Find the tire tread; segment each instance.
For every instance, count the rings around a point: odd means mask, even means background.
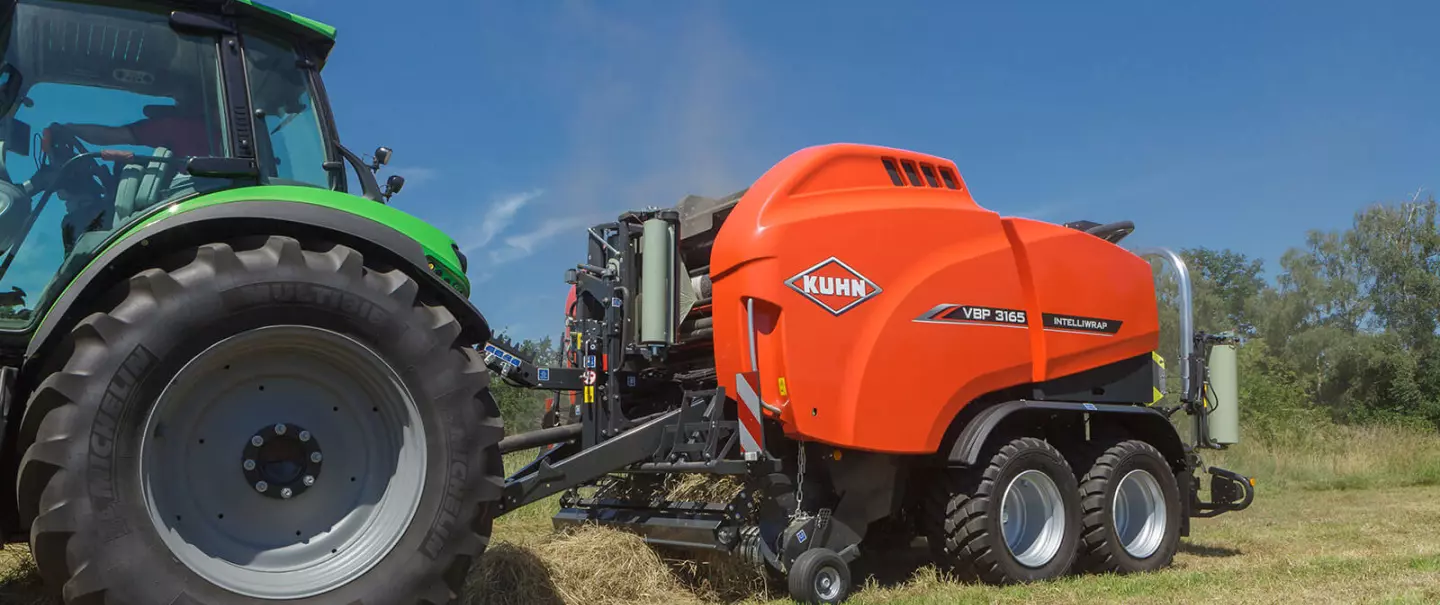
[[[1082,513],[1080,542],[1075,569],[1088,573],[1124,573],[1125,567],[1114,554],[1114,549],[1119,547],[1112,543],[1110,525],[1106,522],[1107,508],[1104,503],[1111,484],[1117,477],[1115,470],[1122,460],[1130,456],[1141,455],[1164,461],[1164,456],[1152,445],[1140,439],[1129,439],[1112,442],[1108,447],[1096,448],[1100,451],[1079,481]],[[1167,565],[1173,556],[1173,549],[1165,549],[1162,545],[1162,566]],[[1168,502],[1169,507],[1178,506],[1178,502]]]
[[[72,433],[62,411],[82,412],[75,398],[95,367],[127,333],[132,324],[159,310],[163,300],[209,280],[224,284],[240,274],[259,270],[290,272],[323,271],[347,276],[352,287],[372,289],[428,317],[434,348],[457,348],[465,357],[464,367],[456,372],[452,389],[470,389],[480,396],[473,445],[491,452],[485,456],[485,480],[480,490],[482,500],[498,499],[504,469],[496,447],[504,432],[499,411],[487,392],[489,374],[480,357],[471,349],[456,342],[461,333],[459,323],[447,308],[421,300],[419,283],[398,269],[377,270],[367,266],[360,251],[324,241],[307,247],[294,237],[270,236],[260,241],[250,237],[192,247],[189,259],[171,270],[145,269],[116,286],[127,289],[112,309],[98,310],[76,324],[68,336],[75,346],[62,368],[46,377],[34,392],[22,419],[19,446],[24,453],[15,479],[22,520],[30,526],[33,554],[43,580],[60,591],[68,605],[116,603],[107,583],[118,581],[109,573],[99,573],[88,549],[75,539],[89,522],[78,511],[83,495],[84,469],[69,466],[84,463],[88,449],[85,436]],[[457,600],[470,564],[482,554],[489,540],[492,508],[482,501],[469,521],[455,524],[463,537],[445,551],[450,561],[431,566],[432,581],[424,581],[409,602],[441,604]]]
[[[925,494],[922,521],[934,559],[943,568],[966,582],[981,582],[998,585],[1015,583],[1020,581],[1006,572],[994,552],[994,539],[988,526],[991,499],[997,497],[997,481],[1005,466],[1015,457],[1026,450],[1037,451],[1052,457],[1067,469],[1069,465],[1054,446],[1044,440],[1032,437],[1020,437],[1002,444],[982,469],[952,469],[939,475],[937,483]]]

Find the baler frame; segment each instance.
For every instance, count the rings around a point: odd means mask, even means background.
[[[740,420],[726,413],[728,395],[723,387],[681,391],[679,407],[630,419],[622,412],[626,400],[617,385],[637,386],[644,377],[605,360],[623,360],[626,356],[655,357],[657,351],[629,339],[626,326],[635,320],[625,314],[626,293],[639,291],[634,255],[612,255],[618,246],[599,235],[610,231],[623,247],[640,235],[634,224],[657,218],[679,227],[679,215],[673,210],[625,213],[616,221],[589,228],[589,262],[566,271],[566,281],[576,286],[578,300],[596,300],[604,311],[598,318],[583,310],[575,316],[576,338],[583,362],[580,368],[538,367],[499,342],[485,344],[486,363],[502,377],[523,388],[582,393],[584,410],[579,423],[510,436],[500,443],[502,454],[545,445],[534,461],[508,478],[501,511],[507,511],[591,481],[606,474],[636,465],[633,472],[664,473],[701,472],[734,476],[779,471],[780,459],[766,452],[735,459],[730,455],[740,447]]]
[[[499,515],[567,490],[556,526],[593,522],[635,529],[652,545],[735,552],[774,571],[787,572],[806,549],[829,546],[847,564],[856,558],[868,524],[897,512],[908,476],[896,457],[847,451],[848,460],[892,466],[895,473],[879,473],[879,486],[849,502],[848,510],[821,508],[816,515],[804,515],[790,490],[788,473],[802,474],[805,455],[840,458],[824,444],[790,441],[759,408],[774,409],[744,387],[760,384],[753,353],[751,372],[737,376],[738,397],[721,387],[695,389],[647,384],[646,371],[631,369],[629,361],[664,358],[669,347],[640,344],[633,336],[633,302],[640,293],[639,266],[631,249],[645,222],[658,219],[678,229],[680,221],[674,209],[631,212],[588,230],[589,258],[566,273],[566,281],[576,287],[576,312],[571,327],[580,367],[538,367],[500,342],[485,344],[486,364],[500,376],[521,387],[579,394],[578,422],[511,436],[501,442],[502,453],[542,447],[536,459],[507,478]],[[1254,498],[1253,481],[1228,470],[1210,467],[1213,501],[1201,501],[1195,471],[1204,466],[1196,449],[1222,449],[1206,436],[1206,364],[1194,351],[1217,337],[1194,332],[1189,271],[1182,257],[1167,248],[1147,248],[1134,253],[1161,260],[1176,272],[1180,287],[1181,403],[1168,409],[1139,405],[1022,399],[990,403],[971,418],[949,448],[930,456],[911,457],[916,469],[973,465],[992,430],[1011,414],[1040,414],[1099,427],[1111,423],[1169,432],[1153,436],[1177,471],[1181,505],[1180,536],[1188,536],[1190,517],[1210,517],[1247,508]],[[631,474],[702,473],[743,477],[747,493],[764,493],[789,521],[777,553],[757,526],[745,524],[749,503],[680,503],[654,500],[637,504],[612,499],[582,498],[572,491],[618,471]],[[1134,229],[1128,222],[1103,225],[1085,223],[1068,225],[1115,243]],[[1182,409],[1196,417],[1195,444],[1184,444],[1168,419]],[[751,412],[762,430],[751,435],[738,416]],[[672,263],[671,279],[681,278],[680,263]],[[625,414],[626,406],[644,411],[632,419]],[[680,325],[670,297],[672,329]],[[753,322],[748,346],[755,347]],[[661,389],[647,397],[644,387]],[[794,484],[804,490],[803,475]]]

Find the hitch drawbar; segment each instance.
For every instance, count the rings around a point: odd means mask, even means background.
[[[1214,466],[1205,469],[1211,476],[1210,488],[1211,502],[1200,501],[1197,484],[1191,493],[1192,505],[1191,516],[1202,518],[1214,517],[1224,513],[1245,510],[1254,500],[1254,479]]]
[[[583,387],[583,370],[574,368],[539,367],[502,344],[487,342],[481,350],[486,366],[503,377],[525,388],[560,391],[580,391]]]

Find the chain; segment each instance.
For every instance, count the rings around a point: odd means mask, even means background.
[[[803,497],[803,486],[806,469],[806,450],[803,440],[798,442],[798,468],[796,484],[796,509],[794,515],[795,519],[800,519],[804,518],[802,509]]]

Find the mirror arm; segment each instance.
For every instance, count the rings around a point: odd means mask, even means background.
[[[336,141],[335,146],[345,160],[355,168],[363,190],[362,197],[377,202],[384,203],[384,197],[372,171],[368,170],[363,160]]]

